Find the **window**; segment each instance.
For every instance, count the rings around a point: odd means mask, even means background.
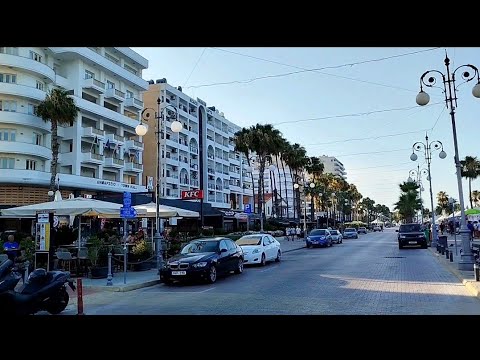
[[[0,111],[7,111],[16,112],[17,106],[17,102],[12,100],[0,100]]]
[[[89,78],[95,79],[95,74],[92,72],[88,70],[85,70],[85,79],[91,79]]]
[[[105,58],[106,58],[111,61],[115,63],[116,64],[120,61],[114,57],[106,52],[105,53]]]
[[[35,115],[36,109],[37,111],[37,106],[32,104],[28,104],[28,114],[33,115]]]
[[[30,53],[30,58],[36,61],[41,62],[42,62],[42,56],[39,54],[33,51],[28,52]]]
[[[17,55],[18,57],[18,47],[0,47],[0,53],[8,54],[13,55]]]
[[[10,129],[0,129],[0,140],[3,141],[15,141],[16,135],[16,130]]]
[[[26,163],[26,170],[36,170],[36,161],[32,160],[28,160],[27,158]]]
[[[42,135],[34,132],[33,135],[33,144],[38,145],[43,145],[42,140]]]
[[[228,248],[227,244],[225,240],[221,240],[219,244],[219,248],[220,250],[224,248],[228,250]]]
[[[16,83],[16,74],[0,74],[0,82],[11,83]]]
[[[263,237],[263,245],[266,246],[270,244],[270,238],[269,240],[268,236],[264,236],[266,237]]]
[[[131,98],[133,98],[134,97],[133,92],[132,92],[128,90],[126,90],[126,99]]]
[[[43,91],[44,89],[44,83],[40,82],[41,81],[36,81],[36,88]]]
[[[0,168],[3,169],[14,169],[15,161],[15,159],[13,158],[0,158]]]
[[[226,240],[229,252],[230,251],[236,251],[236,246],[234,242],[230,240]]]
[[[136,75],[137,75],[137,71],[132,67],[126,64],[124,64],[124,68],[128,71]]]
[[[107,80],[107,89],[115,89],[115,83],[111,82],[112,81]]]

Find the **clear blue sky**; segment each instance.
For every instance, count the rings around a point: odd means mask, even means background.
[[[416,105],[415,98],[419,90],[419,78],[425,71],[435,69],[445,73],[445,49],[453,63],[453,69],[460,65],[471,64],[480,67],[480,48],[445,48],[377,61],[339,67],[335,66],[394,56],[434,48],[201,48],[131,48],[149,60],[149,67],[142,76],[147,80],[166,77],[169,84],[183,87],[183,92],[194,98],[198,97],[224,112],[227,119],[241,126],[247,127],[259,123],[270,123],[275,125],[291,143],[297,142],[306,147],[309,156],[327,155],[336,157],[345,165],[348,181],[355,184],[364,197],[370,197],[378,203],[387,205],[392,209],[399,196],[398,184],[407,179],[409,170],[417,167],[417,163],[426,168],[423,152],[418,154],[421,161],[413,162],[409,159],[412,146],[416,141],[425,142],[425,129],[431,140],[441,140],[448,157],[442,161],[435,152],[432,162],[432,181],[434,198],[441,189],[455,198],[459,198],[455,172],[452,127],[449,112],[445,107],[444,96],[439,88],[426,88],[431,97],[430,106],[420,107]],[[476,82],[472,81],[459,87],[456,120],[460,158],[478,155],[478,123],[475,119],[480,110],[480,100],[473,97],[471,91]],[[332,66],[331,68],[232,84],[201,86],[287,73]],[[300,120],[412,107],[406,110],[390,111],[363,115],[306,121]],[[424,205],[430,209],[428,180],[424,177]],[[468,205],[468,182],[463,180],[465,205]],[[479,180],[472,182],[472,190],[480,189]],[[457,74],[457,85],[462,81]]]

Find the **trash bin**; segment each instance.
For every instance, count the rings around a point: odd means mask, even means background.
[[[442,235],[438,237],[438,242],[439,246],[444,248],[445,249],[449,248],[448,247],[447,242],[447,237],[446,235]]]

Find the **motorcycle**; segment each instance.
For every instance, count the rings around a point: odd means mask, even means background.
[[[10,259],[3,262],[0,266],[0,293],[2,293],[9,290],[13,290],[15,288],[22,276],[18,271],[18,268],[14,267],[14,263]]]
[[[0,271],[0,314],[9,315],[7,314],[24,315],[34,314],[40,311],[46,311],[52,314],[59,314],[67,307],[69,300],[69,295],[66,288],[67,284],[74,292],[76,288],[70,276],[70,272],[58,271],[50,271],[48,272],[44,269],[35,269],[29,276],[27,281],[20,287],[18,291],[14,290],[21,276],[11,265],[6,265],[11,267],[10,276],[5,276],[5,280],[1,280],[2,273]]]

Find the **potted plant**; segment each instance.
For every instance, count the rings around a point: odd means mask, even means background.
[[[92,279],[105,278],[108,276],[108,266],[105,266],[105,255],[108,255],[108,251],[103,239],[96,236],[92,236],[89,240],[90,245],[88,249],[88,258],[90,262],[90,266],[89,268],[90,272],[90,276]]]
[[[145,240],[141,240],[133,247],[132,252],[133,257],[132,262],[134,262],[133,267],[135,271],[143,271],[151,269],[151,262],[147,261],[152,257],[152,247],[150,243]]]

